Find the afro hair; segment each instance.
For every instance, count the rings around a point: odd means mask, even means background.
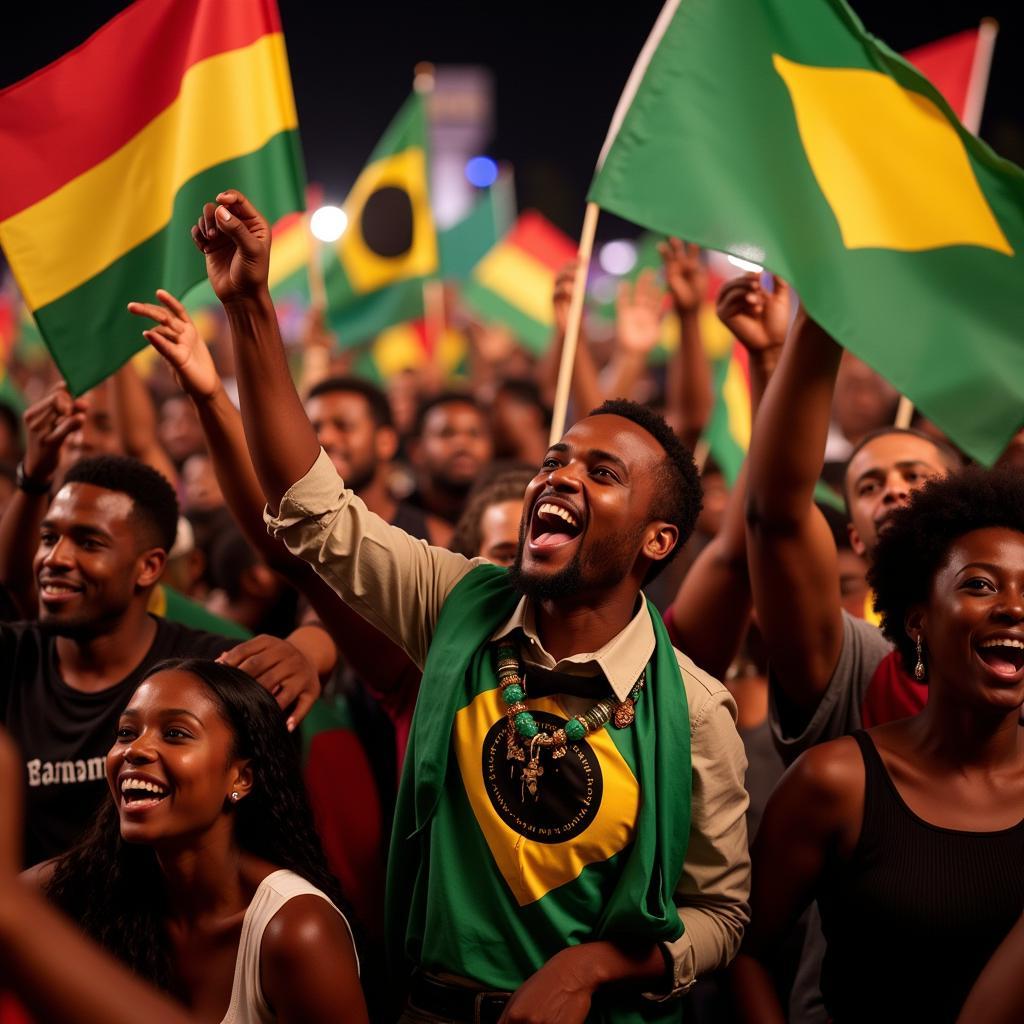
[[[1024,475],[1017,471],[969,466],[945,478],[931,481],[914,493],[906,506],[894,512],[879,537],[868,579],[875,595],[875,607],[880,614],[883,633],[900,652],[907,668],[915,663],[915,645],[906,631],[906,619],[911,609],[927,603],[934,578],[945,562],[954,543],[968,533],[992,527],[1002,527],[1024,534]]]

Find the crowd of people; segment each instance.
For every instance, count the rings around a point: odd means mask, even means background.
[[[310,313],[302,346],[286,350],[267,285],[271,230],[248,198],[230,189],[205,205],[192,232],[224,318],[205,338],[179,298],[163,290],[129,305],[157,359],[147,378],[133,364],[76,398],[49,367],[11,368],[31,401],[22,419],[0,414],[0,957],[0,1021],[252,1021],[557,1022],[994,1022],[1021,1019],[1024,891],[1024,475],[1024,431],[992,470],[972,465],[931,422],[893,427],[896,393],[810,319],[785,281],[757,272],[736,275],[715,296],[717,316],[746,352],[753,428],[747,462],[733,481],[701,442],[714,404],[699,312],[710,289],[703,253],[674,238],[662,245],[663,270],[621,285],[611,343],[582,341],[574,366],[568,430],[552,444],[547,435],[575,270],[568,266],[554,285],[554,344],[536,360],[493,325],[471,324],[467,374],[447,382],[433,364],[399,374],[383,388],[360,377],[328,345],[321,311]],[[680,345],[664,367],[648,365],[668,312],[680,322]]]

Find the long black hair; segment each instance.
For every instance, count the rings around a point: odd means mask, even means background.
[[[246,798],[231,808],[235,818],[235,837],[240,849],[280,867],[293,871],[324,892],[344,913],[347,909],[338,884],[327,865],[302,780],[299,756],[275,699],[242,670],[205,659],[189,658],[164,661],[152,669],[146,678],[167,670],[187,672],[200,680],[214,698],[235,739],[231,757],[248,759],[253,773],[253,786]],[[168,908],[164,880],[152,847],[122,841],[116,805],[108,799],[91,827],[78,844],[57,861],[46,894],[91,937],[140,976],[165,989],[181,995],[176,984],[167,925]]]

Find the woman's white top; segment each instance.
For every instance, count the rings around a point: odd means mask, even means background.
[[[352,937],[350,924],[326,894],[292,871],[282,869],[271,873],[260,883],[244,916],[236,961],[230,1004],[221,1024],[274,1024],[276,1018],[263,993],[260,977],[260,954],[263,935],[267,926],[284,904],[297,896],[314,895],[323,899],[341,916]]]

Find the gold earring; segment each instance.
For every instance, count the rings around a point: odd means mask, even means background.
[[[923,645],[920,633],[916,639],[916,663],[914,669],[914,677],[919,682],[925,679],[926,672],[923,660]]]

